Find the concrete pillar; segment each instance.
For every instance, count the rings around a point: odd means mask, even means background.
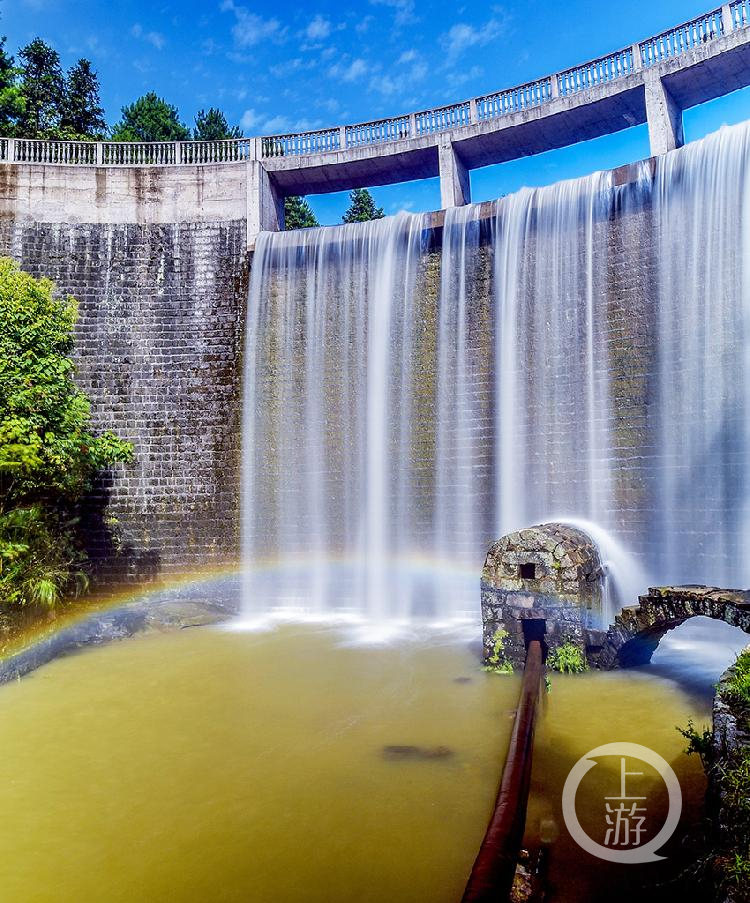
[[[278,190],[271,175],[259,160],[247,160],[247,228],[248,250],[253,249],[258,235],[261,231],[282,231],[284,227],[284,198]]]
[[[684,144],[682,110],[671,95],[657,72],[649,72],[645,79],[645,96],[647,120],[648,124],[651,156],[655,156],[663,154],[680,147]]]
[[[461,206],[471,203],[471,198],[469,172],[457,153],[450,139],[442,138],[438,147],[441,196],[441,206],[444,210],[449,207]]]

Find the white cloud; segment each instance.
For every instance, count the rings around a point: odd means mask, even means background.
[[[370,24],[374,21],[374,16],[370,15],[366,15],[356,24],[355,29],[358,34],[362,34],[366,32],[369,28]]]
[[[270,71],[273,76],[277,78],[282,78],[302,68],[303,64],[303,60],[300,58],[292,58],[281,62],[270,67]]]
[[[148,31],[144,30],[143,26],[137,23],[131,28],[131,36],[150,44],[157,50],[162,50],[166,42],[164,36],[158,32],[154,31]]]
[[[414,49],[402,52],[400,56],[397,61],[397,64],[405,64],[416,61],[418,57],[417,53]]]
[[[237,5],[231,0],[223,0],[220,7],[221,11],[234,13],[235,23],[231,30],[236,45],[241,48],[253,46],[263,41],[269,40],[280,42],[285,39],[287,30],[278,19],[273,18],[267,19],[249,11],[246,7]]]
[[[470,48],[484,46],[499,37],[503,30],[503,23],[498,19],[490,19],[479,28],[467,23],[456,23],[445,33],[441,37],[441,42],[449,57],[454,60]]]
[[[388,96],[398,93],[402,88],[402,84],[401,80],[395,80],[390,75],[386,74],[381,76],[373,77],[370,81],[369,86],[371,90],[375,91]]]
[[[329,20],[318,14],[310,22],[305,30],[305,34],[308,39],[314,41],[324,40],[331,34],[332,26]]]
[[[362,58],[357,58],[347,65],[336,64],[329,69],[329,75],[333,78],[340,79],[347,82],[352,82],[364,76],[368,71],[368,64]]]
[[[253,109],[249,109],[244,112],[240,122],[241,128],[245,134],[252,132],[256,134],[265,135],[279,134],[313,130],[322,127],[322,120],[309,120],[304,118],[295,120],[283,115],[268,116],[264,114],[259,114]]]
[[[417,19],[414,14],[414,9],[415,5],[414,0],[369,0],[372,5],[386,6],[395,10],[395,25],[400,26],[405,25],[417,21]]]
[[[408,71],[401,77],[409,84],[420,81],[424,79],[428,73],[428,67],[426,63],[416,51],[409,50],[402,53],[397,61],[397,65],[404,66],[408,66]]]
[[[244,133],[250,132],[256,125],[258,118],[254,109],[249,109],[244,112],[240,122],[240,125]]]

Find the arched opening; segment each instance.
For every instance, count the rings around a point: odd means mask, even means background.
[[[651,659],[650,670],[659,676],[674,680],[684,689],[693,694],[709,700],[713,697],[715,684],[719,678],[733,663],[738,655],[750,642],[750,635],[724,622],[702,616],[697,616],[686,620],[663,635]]]

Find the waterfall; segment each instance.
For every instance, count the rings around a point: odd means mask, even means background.
[[[610,608],[631,601],[650,581],[750,584],[750,569],[741,554],[750,536],[747,475],[750,449],[747,232],[749,127],[740,125],[634,169],[622,185],[611,172],[514,194],[494,203],[447,210],[441,228],[430,215],[401,214],[378,222],[260,235],[253,260],[248,308],[243,439],[243,544],[246,614],[282,609],[329,617],[332,612],[383,621],[477,615],[480,568],[489,542],[507,532],[543,521],[572,521],[589,530],[609,564]]]
[[[656,339],[658,362],[655,414],[659,454],[655,462],[658,561],[656,569],[663,581],[709,582],[722,586],[750,586],[748,503],[749,400],[750,382],[750,286],[750,248],[747,171],[750,153],[750,131],[746,125],[724,129],[659,160],[654,191],[654,212],[658,268],[658,316]]]

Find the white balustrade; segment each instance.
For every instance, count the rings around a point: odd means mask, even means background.
[[[402,116],[372,122],[354,125],[345,127],[345,144],[346,148],[372,145],[401,140],[412,136],[410,120],[410,114]]]
[[[679,56],[696,47],[706,44],[723,34],[721,7],[698,18],[663,33],[640,44],[643,66],[653,65],[663,60]]]
[[[14,139],[14,162],[53,164],[84,165],[90,165],[95,162],[96,152],[96,146],[94,142],[77,141],[61,141],[34,139]]]
[[[557,75],[557,84],[558,96],[568,96],[629,75],[634,71],[634,65],[633,46],[566,71]]]
[[[323,130],[294,134],[265,137],[261,139],[262,156],[266,158],[273,157],[306,155],[323,153],[340,149],[340,128],[335,128]]]
[[[470,103],[467,101],[462,103],[415,113],[415,119],[416,137],[422,135],[445,131],[466,126],[471,123],[471,116]]]
[[[515,113],[540,105],[552,97],[552,78],[546,78],[531,83],[482,97],[477,98],[477,115],[480,121]]]
[[[750,0],[738,0],[730,4],[730,17],[735,29],[743,28],[750,24]]]
[[[645,41],[547,78],[456,104],[365,123],[306,132],[262,137],[205,141],[165,142],[120,142],[54,141],[0,138],[0,161],[9,162],[81,165],[134,166],[198,165],[241,162],[259,158],[293,157],[327,153],[394,142],[452,130],[537,107],[552,99],[574,95],[627,76],[640,69],[683,54],[734,30],[750,26],[750,0],[735,0],[706,14]]]

